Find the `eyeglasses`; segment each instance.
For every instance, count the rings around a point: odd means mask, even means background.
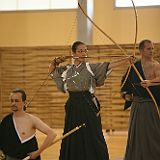
[[[82,50],[82,49],[78,50],[77,51],[77,52],[81,53],[85,52],[83,53],[86,53],[89,51],[86,49]]]

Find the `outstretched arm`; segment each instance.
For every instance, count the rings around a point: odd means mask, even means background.
[[[131,57],[127,57],[120,59],[110,62],[108,69],[113,69],[122,65],[124,65],[129,64],[134,62],[134,57],[130,56]]]

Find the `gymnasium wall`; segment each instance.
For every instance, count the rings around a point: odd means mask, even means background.
[[[59,128],[63,127],[65,114],[64,111],[64,105],[67,99],[67,93],[65,94],[57,90],[55,83],[48,75],[48,68],[49,64],[55,57],[63,55],[70,55],[70,46],[52,46],[48,47],[0,47],[0,112],[0,116],[1,118],[10,112],[10,104],[9,97],[10,93],[14,88],[19,87],[24,88],[28,96],[27,101],[28,106],[27,109],[28,112],[38,116],[44,121],[52,127],[56,127]],[[112,71],[110,75],[105,82],[104,86],[97,88],[96,95],[100,101],[101,105],[101,110],[102,122],[103,128],[107,129],[126,130],[128,127],[129,110],[123,112],[123,107],[124,101],[120,97],[120,84],[122,76],[126,70],[128,66],[124,64],[124,65]],[[107,61],[111,61],[124,57],[123,53],[113,45],[92,45],[88,47],[89,51],[89,55],[95,57],[87,60],[91,63]],[[155,58],[160,61],[160,45],[158,42],[155,46]],[[133,44],[126,44],[121,46],[126,49],[129,55],[131,55],[133,51]],[[71,63],[71,59],[68,59],[66,63]],[[139,57],[137,50],[136,52],[136,56]]]

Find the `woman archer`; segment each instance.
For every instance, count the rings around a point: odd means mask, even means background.
[[[109,156],[106,142],[103,135],[100,115],[98,114],[100,110],[100,106],[98,101],[94,94],[96,87],[103,86],[105,81],[107,72],[112,70],[112,69],[120,66],[127,63],[128,61],[128,65],[134,59],[131,57],[127,57],[111,62],[106,62],[90,64],[86,62],[87,52],[87,47],[84,42],[79,41],[75,41],[71,47],[74,61],[74,64],[62,66],[59,66],[59,64],[65,61],[67,57],[61,57],[55,58],[49,67],[49,71],[51,78],[53,78],[56,83],[57,87],[60,91],[69,93],[69,97],[65,105],[65,110],[66,114],[65,117],[64,134],[68,132],[72,128],[83,123],[86,123],[86,128],[81,129],[80,131],[68,137],[62,141],[59,160],[109,160]]]

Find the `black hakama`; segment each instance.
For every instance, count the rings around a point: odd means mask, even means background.
[[[96,116],[99,110],[99,105],[95,105],[94,101],[93,100],[93,96],[90,92],[86,91],[87,92],[69,92],[69,98],[65,106],[66,113],[65,122],[64,134],[68,132],[70,130],[84,123],[85,123],[86,127],[83,127],[74,133],[70,136],[66,138],[62,141],[60,155],[60,160],[109,160],[109,158],[107,146],[102,132],[102,128],[100,116]]]

